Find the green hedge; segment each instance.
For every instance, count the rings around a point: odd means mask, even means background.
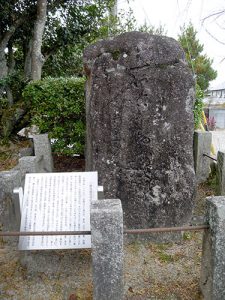
[[[48,77],[42,80],[29,83],[25,88],[23,92],[23,96],[25,101],[30,108],[32,118],[31,122],[39,127],[41,133],[49,133],[49,137],[52,139],[56,139],[53,145],[53,151],[65,154],[76,154],[74,153],[82,154],[84,153],[85,133],[85,113],[84,90],[85,78],[50,78]]]

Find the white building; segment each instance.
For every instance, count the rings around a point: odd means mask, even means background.
[[[203,101],[205,105],[205,110],[206,116],[210,118],[214,118],[216,122],[216,127],[221,129],[225,129],[225,82],[222,83],[214,87],[212,87],[208,90],[207,97],[204,98]]]

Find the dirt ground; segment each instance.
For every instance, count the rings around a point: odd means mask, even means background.
[[[202,232],[195,233],[185,232],[179,242],[168,243],[160,244],[137,240],[131,243],[124,244],[124,299],[140,300],[144,299],[167,300],[197,300],[202,299],[199,286],[201,262]],[[56,262],[54,272],[41,271],[46,269],[40,257],[40,252],[34,254],[34,260],[38,265],[38,271],[36,272],[31,268],[22,264],[24,252],[19,252],[15,246],[10,246],[2,240],[0,242],[0,299],[27,300],[85,300],[92,299],[91,250],[57,251],[50,252],[50,260]],[[58,156],[54,155],[54,163],[56,171],[71,171],[84,170],[84,158]],[[195,216],[204,215],[204,209],[205,197],[214,194],[214,188],[208,183],[199,185],[196,197],[196,207],[194,213]],[[4,169],[12,167],[16,162],[19,156],[12,154],[16,151],[11,144],[12,150],[0,149],[0,169]]]
[[[202,299],[200,293],[199,284],[201,257],[201,233],[189,233],[184,236],[183,240],[178,243],[159,244],[146,242],[141,242],[137,241],[124,246],[124,289],[125,299],[138,299],[193,300]],[[31,300],[57,300],[92,299],[91,255],[91,250],[69,251],[55,251],[50,255],[53,261],[58,258],[57,270],[53,273],[43,272],[40,265],[38,272],[34,272],[23,266],[20,260],[22,254],[14,248],[8,246],[2,243],[0,247],[0,299]],[[36,262],[41,264],[41,260]]]

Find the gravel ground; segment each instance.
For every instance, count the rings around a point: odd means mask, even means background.
[[[136,300],[141,299],[174,300],[195,300],[202,299],[199,287],[199,282],[201,262],[202,232],[197,233],[185,233],[179,242],[159,244],[148,242],[143,242],[137,240],[124,246],[124,298]],[[10,246],[0,240],[0,299],[27,300],[73,300],[92,299],[91,250],[58,251],[44,252],[32,252],[33,264],[27,267],[23,264],[24,253],[17,250],[15,246]],[[84,166],[84,160],[80,161],[75,159],[55,157],[54,159],[56,171],[61,171],[83,170]],[[205,197],[213,193],[213,189],[205,184],[199,186],[196,199],[197,203],[195,212],[195,216],[204,214],[204,201]],[[53,268],[49,269],[45,262],[50,260]],[[49,259],[43,259],[43,255],[49,256]]]

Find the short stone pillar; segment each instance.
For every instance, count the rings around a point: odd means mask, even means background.
[[[206,199],[206,220],[208,224],[209,222],[210,229],[204,232],[203,241],[203,249],[202,264],[200,284],[203,295],[205,300],[218,300],[225,299],[225,197],[219,196],[217,197],[210,197]]]
[[[212,135],[210,132],[196,131],[194,133],[194,162],[196,178],[197,182],[200,183],[206,181],[210,173],[210,167],[211,159],[203,155],[204,154],[210,155],[210,151],[212,140]]]
[[[40,134],[38,135],[34,135],[33,138],[35,154],[35,155],[39,160],[42,156],[43,158],[43,168],[45,172],[52,172],[53,170],[53,160],[52,156],[51,145],[48,136],[48,134]]]
[[[18,170],[8,171],[0,172],[0,227],[5,231],[18,231],[20,227],[20,208],[18,196],[13,193],[13,189],[17,187],[21,186],[21,172]],[[18,243],[18,237],[15,238],[11,237],[5,237],[4,240],[13,245]]]
[[[92,201],[91,208],[91,230],[92,248],[93,274],[94,296],[94,300],[104,300],[108,299],[119,300],[123,299],[123,216],[121,202],[117,199],[113,200],[108,200]]]
[[[87,76],[86,91],[87,140],[86,147],[86,171],[98,171],[99,179],[99,184],[104,186],[104,191],[106,199],[121,199],[124,215],[124,225],[129,228],[143,228],[167,226],[177,226],[188,223],[191,219],[195,192],[195,180],[193,154],[193,144],[194,122],[193,118],[194,86],[193,76],[185,61],[185,56],[183,50],[177,41],[171,38],[140,32],[129,32],[110,39],[100,41],[86,48],[84,52],[84,68]]]
[[[25,180],[25,175],[28,173],[40,173],[45,172],[43,168],[43,158],[34,156],[26,156],[20,158],[19,161],[18,167],[21,173],[21,183],[23,188]]]
[[[225,153],[220,151],[218,151],[217,156],[217,189],[218,195],[225,195]]]

